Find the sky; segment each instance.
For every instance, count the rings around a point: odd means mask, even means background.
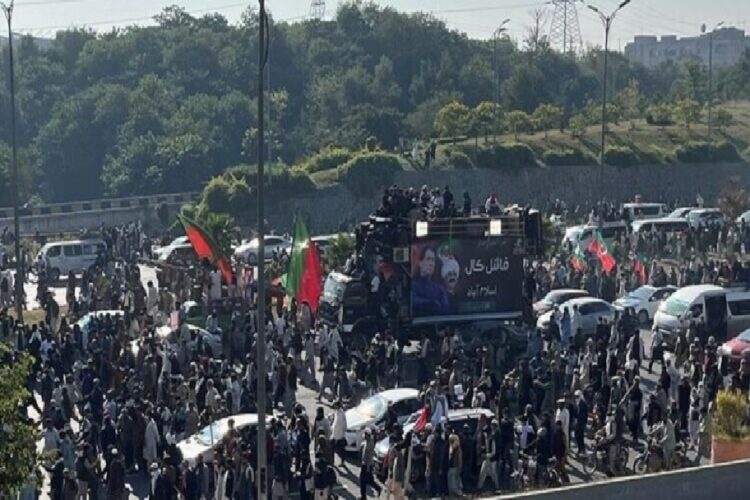
[[[53,37],[56,30],[84,26],[100,31],[132,24],[152,24],[151,17],[168,5],[177,4],[197,16],[210,12],[219,12],[231,22],[237,22],[249,4],[257,5],[257,0],[243,2],[234,0],[17,0],[13,20],[14,31],[45,37]],[[633,0],[617,16],[612,25],[610,47],[616,50],[621,48],[636,35],[652,35],[673,34],[681,37],[699,35],[701,24],[705,23],[710,28],[723,20],[727,25],[750,31],[750,0]],[[532,12],[541,9],[547,13],[547,32],[554,9],[550,1],[538,0],[375,0],[378,4],[409,12],[420,11],[429,12],[444,21],[450,28],[465,32],[472,38],[488,38],[503,20],[509,18],[508,35],[520,41],[532,23]],[[309,17],[311,0],[265,0],[275,19],[295,21]],[[577,5],[584,46],[603,45],[603,29],[600,19],[580,1]],[[611,12],[621,0],[586,0],[606,13]],[[334,16],[339,0],[326,0],[326,19]]]

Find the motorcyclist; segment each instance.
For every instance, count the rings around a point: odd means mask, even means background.
[[[604,426],[596,433],[597,441],[597,450],[606,450],[607,454],[607,472],[613,474],[616,469],[616,460],[619,455],[621,443],[621,438],[622,432],[615,417],[614,409],[610,409],[606,417]]]

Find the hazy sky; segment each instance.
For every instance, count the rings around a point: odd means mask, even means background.
[[[150,23],[150,18],[165,6],[177,3],[196,15],[212,11],[220,12],[233,22],[238,20],[242,11],[250,4],[257,5],[257,0],[247,2],[221,0],[17,0],[14,18],[14,30],[41,36],[51,37],[56,30],[72,26],[88,26],[97,30],[106,30],[114,26]],[[721,21],[745,29],[750,21],[750,0],[634,0],[618,16],[613,25],[611,37],[611,47],[617,49],[638,34],[671,34],[686,36],[698,34],[702,22],[712,26]],[[378,0],[379,4],[391,6],[403,11],[427,11],[444,20],[452,28],[468,33],[471,37],[488,38],[503,19],[510,18],[509,35],[520,40],[532,20],[531,11],[542,8],[548,12],[548,23],[553,11],[551,2],[528,0]],[[267,5],[276,19],[300,19],[309,15],[311,0],[266,0]],[[600,45],[604,41],[600,19],[580,2],[578,8],[584,45]],[[620,0],[589,0],[606,13],[616,7]],[[335,15],[338,0],[326,0],[327,19]]]

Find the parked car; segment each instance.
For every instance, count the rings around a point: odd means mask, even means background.
[[[660,304],[675,292],[677,288],[673,286],[657,287],[649,285],[645,285],[616,300],[613,304],[618,311],[622,311],[628,308],[633,308],[638,318],[640,324],[645,325],[651,321],[656,313]]]
[[[533,307],[534,313],[538,316],[550,311],[570,299],[589,296],[587,291],[579,289],[557,289],[549,292],[541,300],[534,303]]]
[[[199,350],[199,345],[202,353],[207,348],[211,358],[221,358],[223,351],[221,339],[221,334],[213,334],[204,329],[191,324],[185,323],[190,333],[190,340],[188,343],[188,349],[195,351]],[[178,346],[178,339],[179,331],[168,326],[162,326],[155,329],[154,336],[158,339],[162,339],[169,350],[177,350]],[[131,340],[131,349],[134,355],[137,355],[144,339]]]
[[[745,330],[735,337],[722,344],[718,349],[719,361],[719,367],[724,375],[730,370],[734,370],[738,369],[741,361],[746,359],[746,363],[750,363],[750,329]]]
[[[464,425],[468,425],[470,435],[475,435],[481,418],[483,417],[489,422],[495,417],[491,410],[483,408],[469,408],[467,409],[457,409],[449,410],[447,417],[449,427],[458,431],[462,430]],[[377,442],[375,447],[374,458],[373,472],[378,475],[382,480],[386,475],[383,465],[387,462],[390,446],[390,436],[386,437]],[[405,435],[413,430],[419,416],[419,412],[414,412],[404,424],[402,428],[402,434]]]
[[[570,242],[572,246],[584,250],[593,239],[596,231],[601,234],[606,243],[611,244],[619,236],[623,234],[629,234],[629,228],[625,221],[620,220],[618,221],[612,221],[604,222],[599,225],[593,225],[575,226],[567,229],[563,241],[564,245]]]
[[[271,235],[264,237],[264,260],[271,259],[274,253],[279,253],[283,250],[290,251],[292,245],[291,241],[281,236]],[[256,237],[248,242],[243,243],[235,249],[234,254],[236,258],[240,259],[249,264],[256,264],[258,261],[258,252],[259,242]]]
[[[585,297],[568,300],[561,305],[560,309],[567,307],[572,309],[573,307],[578,306],[579,321],[578,332],[573,332],[574,337],[578,343],[587,337],[594,336],[600,319],[604,319],[611,323],[614,319],[615,307],[599,298]],[[538,318],[537,324],[537,328],[546,333],[549,329],[552,315],[555,311],[549,311]]]
[[[627,203],[622,205],[623,212],[626,213],[631,221],[635,220],[657,218],[665,217],[669,212],[667,206],[661,203],[643,203],[639,202],[637,203]]]
[[[106,249],[106,243],[100,239],[88,239],[86,240],[75,240],[51,242],[44,245],[40,250],[38,255],[45,260],[48,278],[52,281],[58,281],[61,276],[67,276],[69,272],[79,273],[88,269],[95,264],[99,255],[104,253]]]
[[[357,451],[361,448],[365,428],[382,428],[385,424],[386,415],[389,405],[391,405],[399,423],[405,422],[407,418],[421,407],[418,390],[409,388],[401,388],[383,391],[363,400],[359,405],[346,411],[347,430],[346,435],[346,451]]]
[[[678,219],[686,219],[689,212],[696,207],[680,207],[673,210],[669,215],[668,213],[667,218]]]

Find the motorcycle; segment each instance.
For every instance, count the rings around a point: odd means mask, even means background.
[[[583,460],[583,470],[588,476],[592,475],[595,471],[599,470],[603,472],[607,472],[604,467],[608,462],[608,446],[601,446],[601,438],[597,438],[593,449]],[[622,475],[626,470],[626,466],[628,459],[628,451],[626,446],[620,444],[618,448],[618,454],[615,460],[615,470],[610,472]]]

